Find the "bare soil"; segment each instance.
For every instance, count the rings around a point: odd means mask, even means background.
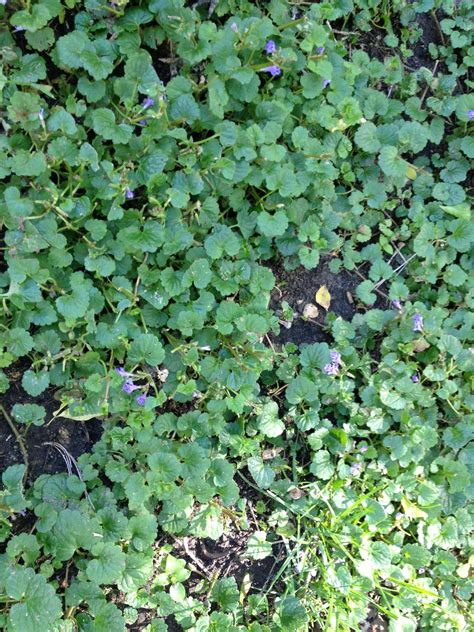
[[[329,270],[330,257],[322,258],[317,268],[312,270],[300,267],[290,272],[286,271],[280,263],[270,266],[277,280],[277,285],[272,294],[270,306],[277,314],[281,313],[281,306],[283,301],[287,302],[295,313],[295,317],[290,328],[281,325],[280,333],[271,337],[273,343],[280,345],[291,342],[297,345],[305,343],[309,344],[331,340],[327,319],[330,313],[350,322],[357,310],[355,295],[355,290],[361,280],[346,270],[342,270],[336,275]],[[331,296],[331,302],[328,312],[316,303],[315,294],[322,285],[326,286]],[[309,320],[303,319],[303,312],[306,304],[315,304],[319,312],[316,318]]]
[[[79,422],[61,418],[53,419],[53,413],[59,407],[59,403],[55,396],[55,389],[50,388],[38,397],[32,397],[25,392],[21,385],[21,380],[23,373],[28,367],[24,361],[20,361],[5,370],[10,382],[10,389],[1,396],[0,402],[11,418],[11,408],[17,403],[33,403],[44,406],[47,412],[44,426],[25,427],[20,424],[15,424],[21,435],[28,455],[28,482],[32,483],[40,474],[52,474],[67,471],[66,465],[61,455],[52,446],[44,444],[50,442],[58,442],[76,459],[82,454],[89,451],[100,436],[102,429],[102,422],[97,419],[85,422]],[[14,464],[24,462],[20,447],[9,425],[0,410],[0,474],[4,472],[6,468]]]

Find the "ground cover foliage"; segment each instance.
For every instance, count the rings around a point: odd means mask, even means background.
[[[474,98],[469,74],[474,58],[470,29],[474,12],[468,1],[340,0],[324,2],[222,0],[197,6],[178,0],[5,1],[0,2],[0,113],[3,129],[0,141],[2,264],[0,273],[3,417],[24,460],[3,471],[0,513],[0,627],[8,632],[162,630],[357,631],[372,608],[390,631],[466,630],[470,627],[472,494],[472,420],[468,376],[472,368],[472,289],[469,285],[471,243],[469,166],[473,155]],[[314,343],[278,345],[279,326],[300,318],[286,301],[278,302],[281,281],[318,268],[324,262],[334,275],[351,273],[357,280],[351,320],[342,319],[327,301]],[[69,471],[32,477],[27,468],[30,430],[48,425],[54,415],[71,429],[101,419],[104,431],[92,450],[75,460],[47,435],[50,448],[60,452]],[[222,542],[230,532],[247,534],[239,554],[251,566],[273,558],[259,587],[252,573],[209,573],[193,552],[203,543]],[[12,369],[20,367],[25,399],[12,400]],[[58,399],[52,412],[40,399],[50,392]]]

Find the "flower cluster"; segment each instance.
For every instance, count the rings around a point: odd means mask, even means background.
[[[473,120],[474,118],[474,109],[470,109],[469,111],[468,109],[467,115],[470,120]]]
[[[134,383],[132,378],[134,377],[133,373],[128,372],[121,367],[115,369],[117,374],[125,379],[122,386],[123,391],[128,394],[132,394],[133,392],[142,388]],[[142,393],[135,398],[138,405],[143,406],[145,405],[147,397],[145,393]]]
[[[341,357],[340,353],[336,351],[331,351],[330,356],[331,362],[325,365],[323,369],[324,373],[328,375],[335,376],[339,374],[339,368],[342,364]]]

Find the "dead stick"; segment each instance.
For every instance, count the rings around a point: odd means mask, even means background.
[[[27,471],[28,473],[29,463],[28,454],[24,444],[23,440],[14,423],[6,411],[4,407],[0,403],[0,410],[8,424],[14,435],[17,441],[21,451],[26,469],[23,478],[26,479]]]

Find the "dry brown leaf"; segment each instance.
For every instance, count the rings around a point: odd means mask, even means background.
[[[318,317],[319,312],[318,308],[314,305],[310,303],[309,303],[305,305],[303,312],[303,317],[306,318],[314,319]]]
[[[323,307],[326,311],[329,309],[331,301],[331,296],[326,285],[322,285],[316,293],[315,298],[316,302]]]

